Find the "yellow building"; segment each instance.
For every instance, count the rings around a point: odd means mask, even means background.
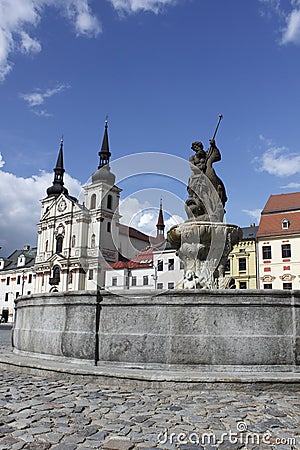
[[[229,278],[233,278],[237,289],[257,289],[257,277],[256,236],[258,227],[253,224],[249,227],[242,228],[243,236],[241,241],[236,245],[234,247],[228,258],[225,275]]]

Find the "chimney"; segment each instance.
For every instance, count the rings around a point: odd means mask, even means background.
[[[24,251],[29,251],[30,249],[30,245],[24,245],[23,250]]]

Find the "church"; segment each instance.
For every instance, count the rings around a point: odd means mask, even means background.
[[[47,190],[47,196],[42,200],[41,215],[38,227],[38,235],[37,252],[34,269],[36,274],[35,287],[35,293],[58,291],[83,290],[94,290],[98,287],[104,287],[105,279],[105,270],[117,261],[131,259],[150,244],[150,237],[139,231],[120,223],[119,205],[121,189],[115,185],[115,176],[110,170],[110,157],[108,131],[108,123],[106,120],[102,145],[99,154],[100,161],[97,169],[92,175],[90,183],[83,186],[84,200],[81,204],[76,197],[70,196],[64,184],[63,141],[61,141],[57,162],[54,171],[54,179],[52,185]]]

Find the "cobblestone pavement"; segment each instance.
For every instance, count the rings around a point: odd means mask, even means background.
[[[222,390],[206,389],[194,391],[116,388],[105,387],[81,379],[75,382],[67,379],[49,378],[1,371],[0,388],[0,450],[9,449],[52,450],[99,449],[116,450],[145,449],[184,449],[188,450],[239,449],[278,449],[282,450],[300,449],[299,425],[300,421],[300,404],[299,391],[287,386],[266,388],[258,390],[251,386],[235,389]]]

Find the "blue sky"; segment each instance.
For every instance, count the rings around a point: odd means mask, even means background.
[[[191,154],[190,146],[193,141],[201,140],[207,148],[220,112],[224,115],[216,140],[223,159],[214,168],[224,182],[228,196],[226,221],[244,226],[258,221],[259,213],[270,195],[297,191],[300,187],[299,99],[300,59],[300,0],[294,0],[54,0],[0,0],[0,189],[0,243],[4,256],[14,249],[28,243],[34,245],[36,240],[36,223],[39,217],[39,202],[51,180],[61,135],[64,134],[65,152],[66,184],[70,192],[76,194],[96,169],[106,115],[109,115],[109,133],[112,161],[135,153],[155,152],[154,159],[162,172],[160,152],[187,160]],[[158,207],[161,193],[166,204],[167,217],[176,216],[185,219],[183,206],[186,196],[183,175],[179,175],[180,182],[176,184],[167,177],[137,176],[120,182],[123,191],[122,198],[128,200],[124,221],[141,211],[133,224],[149,233],[157,212],[146,208]],[[121,160],[133,168],[135,158]],[[170,164],[177,168],[179,160],[170,158]]]

